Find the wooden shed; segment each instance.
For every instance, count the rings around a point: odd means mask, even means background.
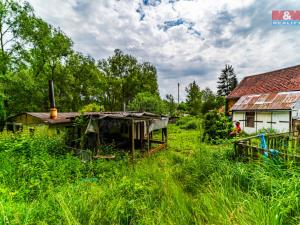
[[[33,132],[36,130],[40,130],[51,135],[62,132],[66,132],[66,143],[71,149],[78,150],[91,149],[96,154],[98,153],[101,146],[113,143],[118,148],[130,149],[133,152],[135,148],[139,148],[142,151],[152,152],[166,147],[167,141],[167,127],[169,118],[167,117],[147,112],[89,112],[83,114],[76,112],[57,113],[57,117],[55,119],[51,119],[49,113],[39,112],[41,113],[31,112],[26,112],[8,118],[6,122],[6,130],[14,132],[21,131],[28,131]],[[153,131],[161,130],[161,138],[160,140],[153,138]],[[152,150],[152,144],[155,144],[155,148]],[[77,123],[78,119],[80,119],[81,123]]]

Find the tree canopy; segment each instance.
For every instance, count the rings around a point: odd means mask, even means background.
[[[102,110],[111,111],[123,109],[123,104],[127,105],[137,98],[139,93],[148,93],[161,101],[158,89],[156,68],[148,62],[140,62],[133,56],[116,49],[111,57],[104,59],[95,59],[90,56],[86,56],[74,50],[72,40],[60,28],[52,26],[36,16],[32,7],[27,3],[21,3],[11,0],[0,0],[0,123],[7,116],[26,111],[49,111],[48,88],[48,79],[54,80],[56,104],[59,111],[74,111],[98,109],[100,105]]]
[[[225,67],[218,78],[218,90],[217,92],[219,96],[228,96],[233,89],[237,86],[238,82],[233,68],[232,65],[225,65]]]

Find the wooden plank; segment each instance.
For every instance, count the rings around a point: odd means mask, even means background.
[[[149,154],[146,155],[150,155],[155,153],[165,148],[166,147],[166,143],[164,144],[162,144],[154,148],[149,151]]]

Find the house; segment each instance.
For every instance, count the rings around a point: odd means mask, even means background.
[[[300,115],[300,65],[291,67],[256,75],[248,76],[243,79],[240,83],[230,94],[226,99],[227,113],[232,116],[234,122],[240,122],[242,130],[243,130],[247,133],[255,133],[262,129],[273,129],[279,132],[287,132],[292,131],[294,122]]]

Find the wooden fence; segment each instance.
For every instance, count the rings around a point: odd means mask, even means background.
[[[253,136],[241,139],[234,141],[235,156],[243,158],[249,160],[262,158],[262,156],[270,158],[275,158],[285,160],[292,160],[296,162],[300,162],[300,136],[293,133],[281,133],[279,134],[265,134],[265,138],[266,144],[265,148],[262,148],[261,143],[261,139],[260,135]]]

